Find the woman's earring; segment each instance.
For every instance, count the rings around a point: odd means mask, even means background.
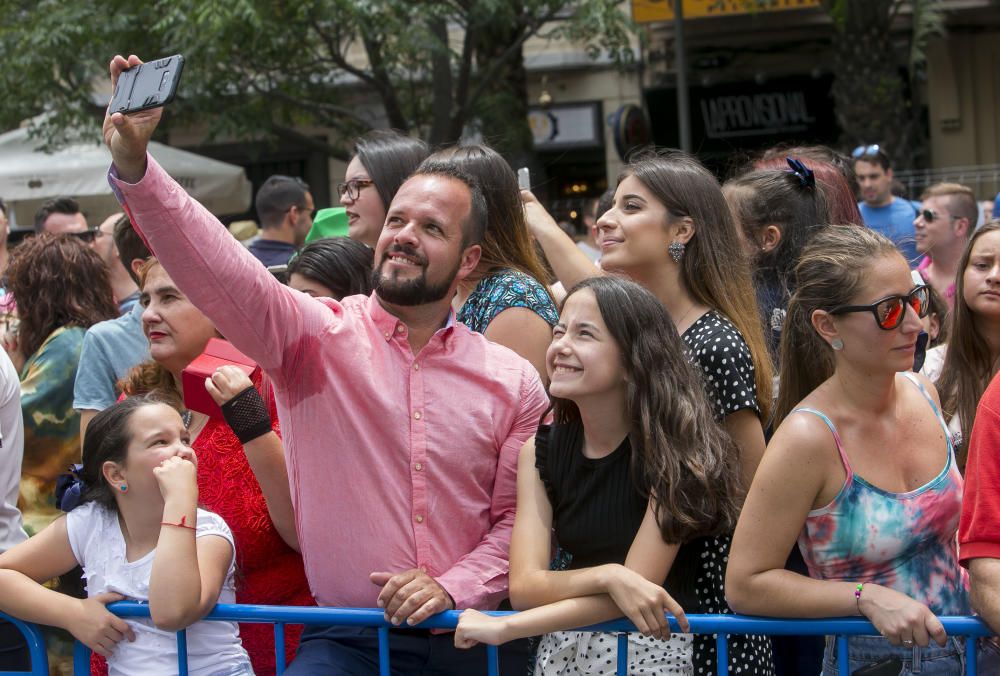
[[[684,255],[685,249],[684,243],[677,241],[672,241],[668,247],[668,252],[674,262],[679,263]]]
[[[839,338],[834,338],[830,344],[835,351],[839,351],[843,349],[844,345],[843,341]]]
[[[128,487],[126,483],[123,483],[119,485],[119,489],[122,493],[126,493],[128,491]]]

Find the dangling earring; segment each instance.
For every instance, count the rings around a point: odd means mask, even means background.
[[[830,344],[833,350],[838,351],[842,350],[844,347],[843,341],[839,338],[834,338]]]
[[[674,262],[679,263],[684,255],[685,249],[684,243],[674,240],[668,247],[668,252]]]
[[[128,491],[128,487],[126,483],[123,483],[119,485],[119,489],[122,493],[126,493]]]

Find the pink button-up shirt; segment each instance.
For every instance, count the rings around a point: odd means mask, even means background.
[[[137,226],[176,284],[236,347],[257,361],[273,380],[283,435],[299,541],[311,589],[319,605],[373,607],[380,589],[368,580],[369,572],[423,568],[447,590],[459,608],[493,608],[507,594],[508,554],[516,501],[516,467],[519,448],[535,431],[548,401],[536,371],[526,360],[451,321],[415,356],[409,348],[406,325],[385,310],[375,297],[353,296],[340,301],[314,299],[280,284],[207,210],[194,200],[149,156],[147,174],[135,186],[110,178]]]

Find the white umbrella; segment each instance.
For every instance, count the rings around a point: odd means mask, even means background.
[[[111,154],[95,132],[93,143],[74,143],[52,153],[39,152],[41,140],[29,138],[27,128],[21,128],[0,135],[0,197],[13,207],[20,227],[31,227],[34,212],[47,200],[59,196],[75,197],[95,227],[104,217],[120,209],[107,183],[107,171],[111,164]],[[218,215],[243,213],[248,210],[253,190],[243,168],[151,141],[149,152],[181,186],[210,211]]]

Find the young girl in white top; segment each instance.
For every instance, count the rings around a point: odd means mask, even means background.
[[[253,673],[234,622],[200,621],[217,602],[234,603],[234,545],[229,528],[219,516],[197,508],[196,459],[181,417],[172,407],[140,396],[122,401],[96,415],[85,432],[80,504],[34,537],[0,555],[0,609],[23,620],[61,627],[108,660],[109,676],[177,674],[176,631],[187,628],[188,672],[196,676],[241,676]],[[82,565],[89,598],[81,600],[47,589],[41,583],[71,570]],[[120,619],[107,610],[105,604],[124,599],[149,603],[151,619]]]

